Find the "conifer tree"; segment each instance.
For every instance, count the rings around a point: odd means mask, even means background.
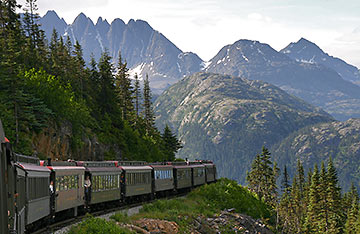
[[[289,180],[289,176],[288,174],[286,165],[284,165],[283,174],[281,184],[281,189],[282,193],[288,193],[290,192],[289,188],[290,188]]]
[[[139,116],[139,108],[140,102],[139,102],[141,97],[140,86],[139,78],[136,72],[135,77],[134,89],[135,103],[135,111],[137,119]]]
[[[111,62],[111,58],[106,50],[102,55],[99,62],[98,66],[99,72],[99,92],[97,100],[97,103],[99,107],[100,113],[116,113],[116,106],[117,106],[115,93],[114,78],[113,73],[114,69],[112,64]]]
[[[260,185],[260,181],[262,180],[261,161],[260,154],[257,154],[255,158],[252,163],[250,172],[247,172],[247,176],[246,180],[248,181],[248,186],[250,190],[257,194],[258,198],[261,199],[262,197],[262,191]]]
[[[326,199],[328,206],[329,211],[328,220],[329,226],[327,230],[328,233],[341,233],[343,228],[343,222],[342,222],[344,218],[342,215],[341,204],[341,189],[338,184],[338,182],[337,173],[332,161],[332,158],[330,157],[328,162],[327,171],[327,181],[326,194],[327,198]]]
[[[347,234],[355,234],[360,233],[356,231],[357,223],[357,218],[359,215],[359,205],[357,200],[356,202],[355,198],[352,203],[352,205],[347,214],[347,219],[345,224],[344,231]]]
[[[321,168],[319,178],[319,188],[318,192],[319,197],[318,206],[319,207],[318,214],[318,221],[317,219],[318,226],[318,230],[322,233],[327,233],[329,229],[329,208],[327,198],[327,188],[328,182],[327,177],[327,173],[324,162],[323,160],[321,163]]]
[[[354,200],[357,202],[359,202],[359,196],[356,188],[353,182],[352,181],[349,191],[344,194],[342,201],[344,213],[347,214],[351,208]]]
[[[78,41],[76,40],[74,47],[74,51],[72,52],[74,56],[75,66],[76,67],[75,72],[76,72],[74,84],[75,84],[73,87],[76,95],[81,99],[85,98],[85,93],[89,93],[84,91],[84,90],[88,91],[87,76],[85,69],[85,62],[83,58],[83,53],[82,48]],[[87,100],[88,99],[89,95],[86,95]]]
[[[320,194],[320,181],[318,169],[317,165],[315,165],[313,173],[312,172],[311,183],[309,193],[309,202],[307,207],[307,211],[304,224],[304,231],[307,233],[319,233],[319,224],[320,220],[318,215],[320,211],[319,203],[320,199],[319,192]]]
[[[164,131],[162,135],[162,138],[164,142],[164,149],[167,161],[174,161],[175,159],[175,153],[182,147],[181,143],[172,132],[168,125],[166,125],[164,129]]]
[[[152,96],[149,81],[147,73],[144,81],[143,96],[143,115],[145,120],[146,128],[147,134],[148,132],[153,130],[155,124],[154,119],[154,115],[152,107],[152,100],[151,102]]]
[[[250,171],[247,176],[247,179],[249,183],[249,189],[253,191],[258,195],[259,199],[264,199],[265,202],[269,202],[274,207],[277,197],[277,188],[276,183],[277,175],[279,170],[275,163],[275,167],[272,167],[272,163],[270,159],[270,153],[267,148],[263,146],[261,154],[256,156],[255,160],[254,160]]]
[[[122,57],[120,53],[119,54],[119,58],[117,68],[117,74],[115,75],[117,92],[118,97],[118,101],[121,112],[122,118],[129,121],[133,120],[134,116],[133,117],[134,112],[133,95],[133,87],[132,87],[128,72],[127,63],[122,61]]]
[[[305,188],[305,182],[304,169],[302,164],[299,158],[297,161],[297,165],[296,170],[297,168],[297,175],[296,173],[298,183],[299,185],[299,190],[300,198],[302,199],[304,198]]]

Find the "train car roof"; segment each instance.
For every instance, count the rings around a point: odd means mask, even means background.
[[[88,167],[87,166],[86,171],[93,172],[121,172],[121,168],[117,167]]]
[[[190,165],[188,166],[192,168],[201,167],[205,167],[205,165],[201,164],[196,164],[192,165]]]
[[[75,163],[79,166],[82,166],[90,168],[91,167],[99,167],[103,168],[108,167],[116,167],[116,161],[78,161]]]
[[[50,169],[49,169],[46,167],[41,166],[34,164],[24,163],[20,163],[18,162],[17,164],[18,166],[26,171],[36,171],[49,172],[50,174]]]
[[[174,165],[173,168],[178,169],[190,169],[193,168],[189,165],[180,165],[178,166]]]
[[[85,167],[77,166],[47,166],[47,168],[50,168],[48,169],[56,171],[65,170],[78,170],[85,171]]]
[[[171,168],[171,169],[175,167],[172,165],[151,165],[149,166],[155,169],[160,168],[166,169],[164,168]]]
[[[120,169],[121,167],[121,169],[126,171],[127,170],[152,170],[152,167],[148,166],[119,166]]]

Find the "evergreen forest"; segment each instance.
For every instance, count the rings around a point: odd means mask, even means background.
[[[162,134],[155,126],[151,100],[152,96],[147,76],[143,81],[137,77],[130,79],[126,62],[122,59],[120,54],[117,64],[112,64],[110,54],[105,50],[98,62],[92,59],[89,65],[85,63],[79,42],[72,44],[69,38],[62,38],[54,29],[51,38],[45,38],[44,33],[39,26],[36,0],[26,0],[25,6],[20,6],[16,0],[0,0],[0,115],[6,135],[12,144],[15,152],[30,155],[36,154],[41,158],[54,157],[62,159],[103,160],[134,160],[155,161],[174,160],[176,151],[182,146],[168,126]],[[34,143],[40,134],[49,135],[49,129],[54,129],[53,134],[47,138],[55,137],[61,133],[62,129],[69,129],[69,150],[65,150],[62,155],[46,155],[46,151],[36,147]],[[85,148],[91,145],[99,145],[100,153],[92,157],[83,153]],[[26,12],[21,16],[18,12],[21,8]],[[88,143],[83,139],[91,139]]]
[[[337,173],[331,158],[328,161],[326,166],[324,160],[321,164],[320,169],[317,164],[305,174],[302,163],[298,160],[296,173],[292,179],[289,176],[285,165],[281,173],[276,163],[271,162],[271,153],[263,146],[261,154],[257,154],[252,164],[251,169],[247,174],[248,188],[257,195],[259,199],[265,202],[272,208],[276,222],[276,227],[274,227],[277,233],[327,233],[331,234],[342,233],[355,234],[360,232],[359,194],[353,183],[348,192],[343,192],[339,185]],[[279,178],[281,183],[276,183]]]

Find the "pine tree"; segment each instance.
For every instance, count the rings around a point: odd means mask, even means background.
[[[154,129],[155,122],[154,121],[154,115],[152,107],[152,103],[151,99],[152,99],[151,91],[149,82],[148,75],[146,75],[146,77],[144,81],[143,96],[143,115],[145,120],[146,128],[147,133],[148,133]]]
[[[256,193],[260,199],[264,199],[264,201],[274,206],[277,198],[277,189],[276,182],[278,171],[278,169],[275,163],[275,167],[272,167],[272,163],[270,159],[270,153],[267,148],[266,149],[263,145],[262,149],[262,153],[259,155],[257,155],[252,164],[251,171],[247,173],[247,180],[249,183],[249,189]]]
[[[342,222],[344,218],[342,215],[341,204],[341,189],[338,184],[338,182],[337,173],[332,161],[332,159],[330,156],[328,163],[327,170],[327,184],[326,191],[327,201],[329,212],[328,218],[329,228],[327,229],[327,233],[341,233],[343,228],[343,222]]]
[[[324,161],[322,161],[319,179],[319,189],[318,193],[319,197],[318,206],[319,206],[318,217],[317,224],[318,222],[318,228],[321,233],[328,233],[329,227],[329,208],[327,198],[327,185],[328,187],[327,172],[325,166]]]
[[[76,41],[74,47],[74,51],[72,52],[74,56],[75,65],[76,69],[75,70],[76,74],[75,76],[76,80],[73,83],[73,87],[75,94],[81,99],[85,98],[87,99],[90,97],[87,95],[85,96],[86,91],[89,91],[88,88],[87,79],[87,75],[85,69],[85,62],[83,58],[83,52],[81,46],[77,40]],[[86,90],[85,92],[84,89]]]
[[[139,107],[140,103],[139,102],[141,97],[140,86],[139,78],[136,72],[135,77],[134,89],[135,103],[135,111],[137,119],[139,116]]]
[[[111,58],[106,50],[102,55],[99,62],[98,66],[99,72],[99,84],[100,88],[98,96],[97,103],[100,108],[100,113],[116,113],[116,102],[115,87],[114,82],[115,80],[113,74],[114,69],[112,64],[111,62]]]
[[[260,153],[259,155],[258,153],[252,163],[250,172],[247,172],[247,176],[246,180],[248,181],[248,188],[252,191],[257,194],[258,198],[261,199],[262,197],[262,192],[260,188],[260,182],[262,178],[261,163]]]
[[[172,132],[168,125],[166,125],[164,129],[164,131],[162,135],[162,138],[164,142],[164,149],[167,161],[174,161],[175,159],[175,153],[182,147],[181,143]]]
[[[319,233],[319,222],[320,222],[319,218],[320,206],[319,208],[320,195],[319,197],[320,191],[320,187],[319,174],[317,165],[315,165],[313,173],[312,172],[311,183],[309,193],[309,202],[307,208],[307,212],[305,218],[304,227],[304,231],[307,233]]]
[[[356,202],[359,202],[359,196],[356,188],[353,182],[352,181],[349,191],[344,194],[342,201],[343,206],[342,206],[345,214],[347,214],[351,208],[355,199]]]
[[[119,57],[117,69],[117,74],[115,75],[118,100],[119,105],[121,112],[122,118],[126,120],[131,121],[134,119],[134,114],[133,93],[133,88],[131,84],[131,81],[129,77],[127,65],[126,61],[124,62],[123,63],[121,55],[119,52]]]
[[[282,193],[288,193],[290,192],[289,187],[290,189],[289,178],[286,165],[284,165],[283,174],[283,175],[281,183],[281,189]]]
[[[355,234],[359,233],[356,229],[357,218],[359,215],[359,203],[354,198],[351,208],[347,213],[347,219],[345,225],[344,232],[347,234]]]

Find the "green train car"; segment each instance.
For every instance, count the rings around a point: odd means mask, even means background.
[[[205,166],[203,164],[199,164],[197,165],[190,165],[192,172],[193,185],[194,187],[202,185],[206,183]]]
[[[183,165],[174,165],[175,183],[175,187],[178,191],[179,190],[190,188],[193,186],[192,179],[192,168],[185,164]]]
[[[153,173],[154,183],[153,188],[154,186],[154,193],[156,194],[173,191],[175,189],[175,185],[173,169],[174,167],[171,165],[157,165],[151,164],[153,165],[149,165],[153,168]]]
[[[118,167],[122,170],[121,179],[122,188],[121,189],[122,193],[126,199],[127,198],[133,196],[151,195],[152,193],[152,168],[149,166],[120,166]]]
[[[50,171],[48,168],[41,166],[37,164],[23,163],[18,163],[15,164],[17,179],[17,184],[16,188],[17,194],[17,208],[18,212],[17,217],[17,229],[19,233],[25,232],[25,227],[33,225],[39,221],[38,225],[42,225],[41,220],[42,219],[50,215],[50,193],[49,189],[50,179]]]
[[[82,166],[86,168],[85,173],[85,178],[89,177],[91,184],[91,189],[89,189],[89,205],[92,205],[105,202],[120,200],[121,198],[120,178],[122,170],[116,166],[115,162],[110,162],[102,161],[96,162],[88,161],[82,162],[77,162],[77,166]]]
[[[51,162],[52,165],[47,167],[51,170],[51,179],[54,183],[55,191],[55,201],[54,208],[56,213],[70,209],[72,209],[74,216],[77,216],[78,208],[84,205],[84,186],[83,188],[84,181],[85,169],[86,168],[74,165],[66,166],[60,166],[56,165],[56,162]]]
[[[203,165],[205,166],[206,182],[208,183],[215,182],[217,178],[216,169],[216,165],[212,163],[204,163]]]

